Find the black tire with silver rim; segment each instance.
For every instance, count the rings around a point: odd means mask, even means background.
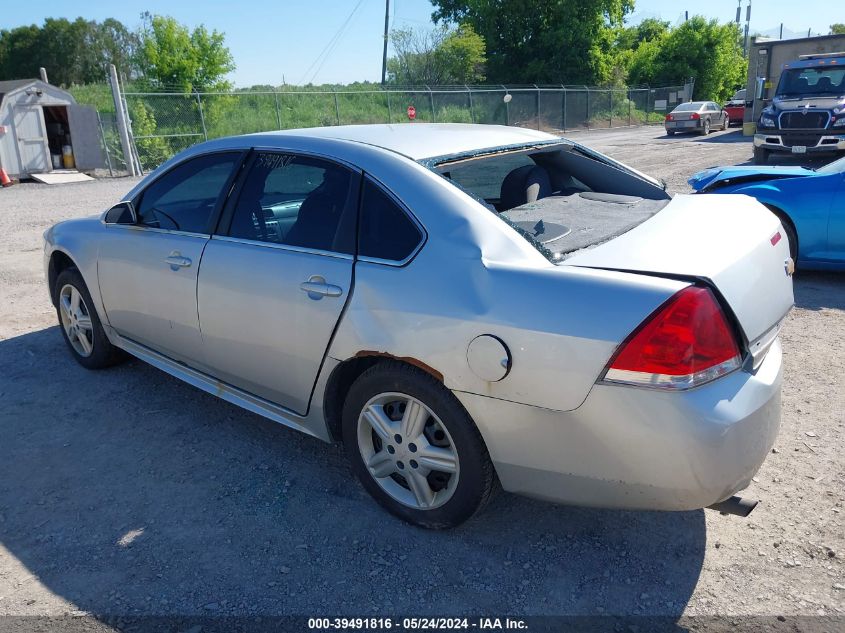
[[[702,129],[701,134],[705,136],[709,135],[711,130],[711,122],[709,118],[705,118]]]
[[[93,337],[93,328],[89,309],[80,292],[74,285],[69,283],[62,286],[59,292],[58,305],[60,320],[68,342],[78,356],[85,358],[90,357],[94,350]]]
[[[728,115],[725,115],[723,126],[722,130],[728,130],[728,127],[729,129],[731,123],[730,119]]]
[[[427,528],[449,528],[464,522],[485,506],[494,488],[495,478],[493,467],[479,431],[455,396],[432,376],[418,368],[393,361],[384,361],[364,372],[353,384],[347,396],[343,413],[343,439],[354,471],[370,494],[389,511],[409,522]]]
[[[93,306],[93,301],[81,275],[76,268],[68,268],[60,273],[53,290],[59,322],[63,336],[74,357],[80,364],[89,369],[97,369],[107,367],[120,361],[123,357],[122,351],[113,346],[106,336],[99,318]]]

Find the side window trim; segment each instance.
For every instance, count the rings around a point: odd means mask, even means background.
[[[296,157],[310,158],[322,160],[347,169],[359,176],[363,175],[362,170],[358,167],[332,157],[317,153],[293,149],[264,147],[254,147],[248,151],[239,169],[238,177],[232,185],[226,201],[221,210],[219,220],[214,228],[213,235],[234,239],[241,238],[230,238],[229,233],[239,198],[248,174],[259,154],[266,153],[288,155]],[[359,199],[363,186],[363,182],[358,189]],[[243,240],[252,242],[254,240]]]
[[[213,234],[210,239],[217,241],[228,242],[240,244],[248,244],[256,247],[317,255],[339,259],[354,260],[354,256],[350,254],[313,248],[255,240],[247,238],[235,237],[219,234]]]
[[[218,218],[217,224],[214,228],[213,236],[228,237],[228,235],[241,192],[247,177],[256,159],[258,151],[254,148],[247,152],[247,154],[241,165],[238,175],[230,190],[225,203]]]
[[[304,158],[313,158],[325,161],[347,169],[359,176],[363,174],[361,168],[333,157],[322,154],[294,149],[289,149],[278,147],[254,147],[248,151],[241,166],[237,180],[233,183],[227,200],[220,214],[220,218],[215,227],[213,235],[217,235],[221,237],[229,237],[229,230],[232,226],[232,222],[241,192],[254,162],[259,154],[284,154],[290,156],[300,156]]]
[[[369,173],[363,171],[363,177],[360,189],[358,218],[357,225],[358,234],[356,242],[356,261],[359,261],[395,267],[403,267],[409,264],[417,255],[428,240],[428,233],[424,226],[410,209],[387,187]],[[368,183],[376,187],[390,199],[412,222],[420,232],[420,240],[412,251],[401,261],[365,256],[360,254],[360,231],[363,224],[362,217],[364,212],[363,205],[365,188]]]
[[[340,259],[354,260],[357,255],[358,242],[357,238],[360,219],[360,209],[364,185],[363,172],[359,167],[338,159],[318,153],[277,147],[253,147],[245,153],[244,159],[239,167],[237,176],[231,184],[226,201],[222,206],[211,239],[229,242],[247,244],[264,248],[320,255]],[[275,154],[320,160],[348,170],[356,181],[354,192],[355,201],[354,228],[355,237],[354,244],[355,254],[287,244],[283,244],[232,236],[229,234],[241,194],[250,172],[260,154]]]
[[[176,163],[150,181],[130,200],[136,209],[139,209],[144,195],[153,185],[176,169],[193,160],[217,154],[231,154],[238,155],[235,166],[230,174],[212,211],[205,233],[172,229],[165,229],[138,224],[134,225],[130,228],[149,231],[201,237],[207,237],[213,235],[223,209],[232,191],[234,185],[240,176],[249,150],[241,148],[220,148],[222,149],[192,155]]]

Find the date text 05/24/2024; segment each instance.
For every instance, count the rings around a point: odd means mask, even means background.
[[[308,618],[308,629],[313,630],[388,630],[392,629],[403,630],[429,630],[433,631],[444,630],[524,630],[528,628],[525,621],[517,618],[498,618],[494,617],[462,618],[411,617],[403,618],[378,617],[369,617],[365,618]]]

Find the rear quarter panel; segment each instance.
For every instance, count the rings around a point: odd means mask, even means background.
[[[429,243],[412,263],[403,269],[362,262],[356,265],[354,292],[331,347],[330,356],[341,361],[362,353],[381,353],[422,362],[442,375],[445,385],[450,389],[557,410],[570,410],[581,406],[615,349],[644,318],[687,283],[622,273],[554,267],[536,268],[482,261],[480,255],[462,260],[447,258],[437,245]],[[512,359],[509,375],[497,382],[484,381],[471,370],[467,361],[467,345],[482,333],[499,337],[508,348]]]

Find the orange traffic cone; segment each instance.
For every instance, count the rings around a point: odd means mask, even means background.
[[[7,187],[13,185],[6,172],[4,168],[0,168],[0,185],[3,187]]]

